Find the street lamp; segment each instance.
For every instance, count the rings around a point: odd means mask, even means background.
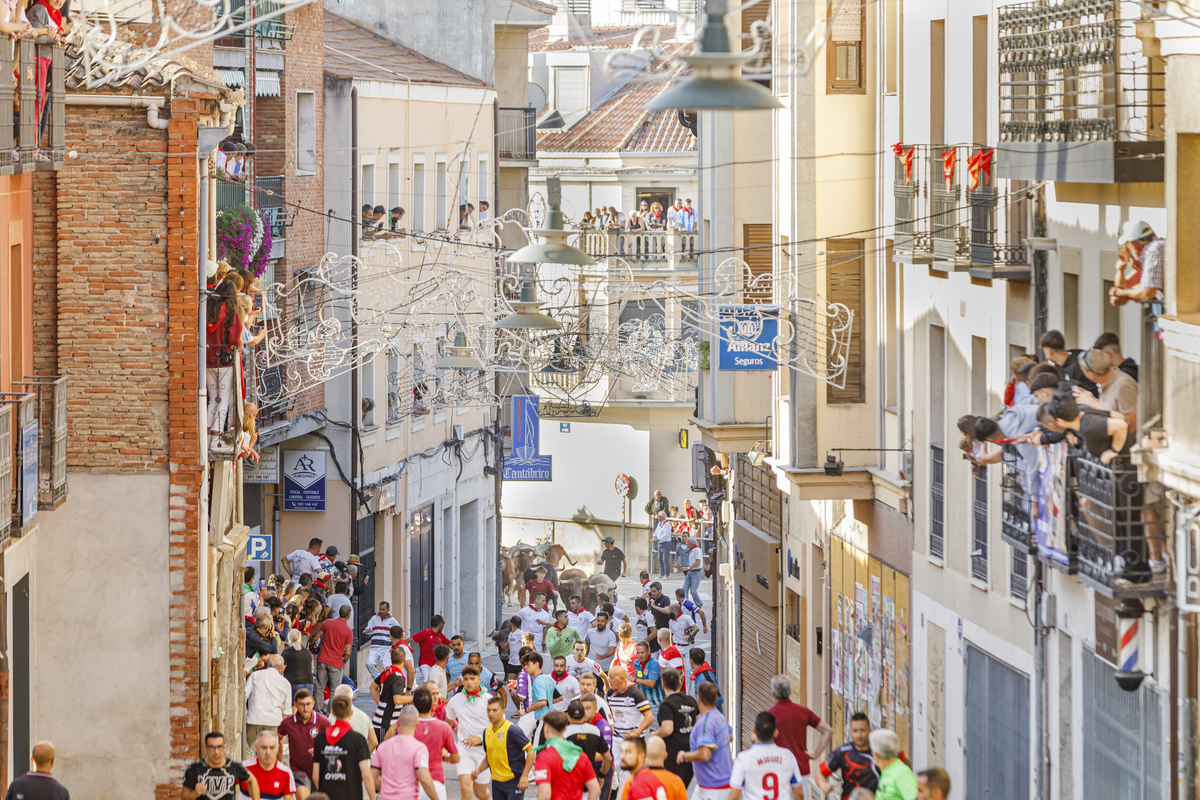
[[[557,330],[562,327],[558,322],[549,316],[540,312],[541,302],[537,300],[535,282],[531,279],[526,279],[522,285],[520,300],[513,302],[513,306],[516,310],[496,323],[496,328],[507,329]]]
[[[461,329],[457,329],[455,337],[454,344],[448,347],[450,354],[444,357],[434,364],[434,368],[439,369],[474,370],[482,370],[485,366],[473,353],[473,348],[468,344],[465,334]]]
[[[568,244],[567,239],[578,234],[578,230],[568,230],[564,228],[564,219],[561,209],[561,189],[560,178],[550,176],[547,180],[547,199],[548,209],[545,228],[530,230],[530,233],[543,239],[543,243],[532,243],[521,248],[508,256],[508,263],[532,265],[547,263],[586,266],[594,265],[596,261],[579,249]]]
[[[742,77],[742,68],[758,54],[754,49],[733,53],[726,15],[709,9],[703,30],[697,39],[698,49],[693,55],[679,56],[692,67],[692,77],[675,85],[661,93],[644,107],[649,111],[664,110],[688,111],[699,110],[763,110],[783,107],[768,88]]]

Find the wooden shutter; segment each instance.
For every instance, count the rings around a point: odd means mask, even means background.
[[[773,229],[771,224],[745,224],[743,236],[743,258],[750,268],[750,275],[746,276],[744,284],[744,302],[768,304],[772,302],[772,285],[769,277],[772,273],[773,246]],[[759,281],[759,276],[768,276]]]
[[[864,241],[855,239],[841,240],[828,240],[826,246],[827,299],[829,303],[839,303],[847,307],[854,315],[847,356],[848,362],[844,388],[839,389],[831,385],[827,386],[827,404],[865,403],[864,326],[865,319],[864,310]]]
[[[770,24],[772,0],[759,0],[759,2],[749,8],[743,10],[740,14],[741,30],[745,48],[753,44],[752,29],[753,23],[760,20]],[[773,45],[769,27],[763,45],[763,50],[757,58],[748,65],[753,68],[763,68],[772,64],[772,51]],[[760,81],[769,87],[770,80]]]

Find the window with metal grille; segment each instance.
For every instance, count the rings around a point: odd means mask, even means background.
[[[1094,653],[1085,650],[1082,659],[1083,687],[1083,734],[1084,796],[1090,800],[1146,800],[1168,796],[1168,766],[1164,750],[1164,698],[1151,681],[1144,681],[1136,692],[1125,692],[1116,682],[1114,668]]]
[[[930,507],[929,554],[939,558],[944,557],[945,543],[944,532],[945,510],[945,460],[944,447],[945,425],[945,328],[932,324],[929,328],[929,393],[928,397],[929,417],[929,436],[931,448],[930,475]]]
[[[944,557],[945,542],[944,529],[945,502],[944,473],[945,469],[943,448],[938,445],[931,445],[931,498],[929,551],[931,555],[938,557]]]
[[[828,303],[844,305],[854,316],[856,321],[866,320],[864,291],[865,277],[864,241],[857,239],[827,240],[826,270]],[[861,333],[857,336],[851,335],[847,350],[847,363],[844,388],[839,388],[829,384],[826,388],[826,403],[831,404],[853,404],[865,402],[865,338]]]
[[[982,473],[973,477],[973,550],[971,554],[971,573],[973,578],[987,583],[988,577],[988,489],[987,472],[985,468]]]
[[[1028,596],[1028,554],[1015,546],[1012,550],[1012,564],[1010,576],[1010,592],[1013,597],[1024,599]]]

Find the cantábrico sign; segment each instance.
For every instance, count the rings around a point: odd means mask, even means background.
[[[777,365],[775,343],[778,333],[778,307],[762,305],[730,305],[719,307],[719,319],[720,333],[718,351],[718,369],[728,371],[766,371],[775,370]]]
[[[537,396],[512,396],[512,454],[504,459],[502,479],[508,481],[551,481],[551,457],[540,455],[539,450],[540,437],[539,430],[540,421]]]
[[[283,511],[324,511],[326,496],[325,486],[326,468],[326,452],[319,450],[307,450],[303,451],[283,451]]]

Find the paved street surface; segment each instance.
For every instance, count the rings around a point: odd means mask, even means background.
[[[617,581],[618,605],[632,620],[636,615],[632,598],[641,594],[640,583],[635,574]],[[447,800],[462,800],[455,765],[445,764]],[[494,645],[489,639],[482,648],[485,666],[498,674],[502,674],[503,670]],[[368,713],[373,713],[375,706],[365,685],[356,694],[355,705]],[[700,592],[703,602],[703,610],[706,615],[711,615],[712,600],[711,593],[711,581],[706,579],[701,584]],[[683,573],[677,573],[663,583],[664,593],[674,600],[674,591],[683,585]],[[711,624],[708,631],[699,633],[694,646],[702,647],[708,655],[711,651]],[[505,606],[503,618],[509,618],[517,613],[518,606]],[[447,630],[447,635],[453,635],[453,631]],[[511,718],[516,719],[515,713],[510,713]],[[652,580],[658,579],[652,575]]]

